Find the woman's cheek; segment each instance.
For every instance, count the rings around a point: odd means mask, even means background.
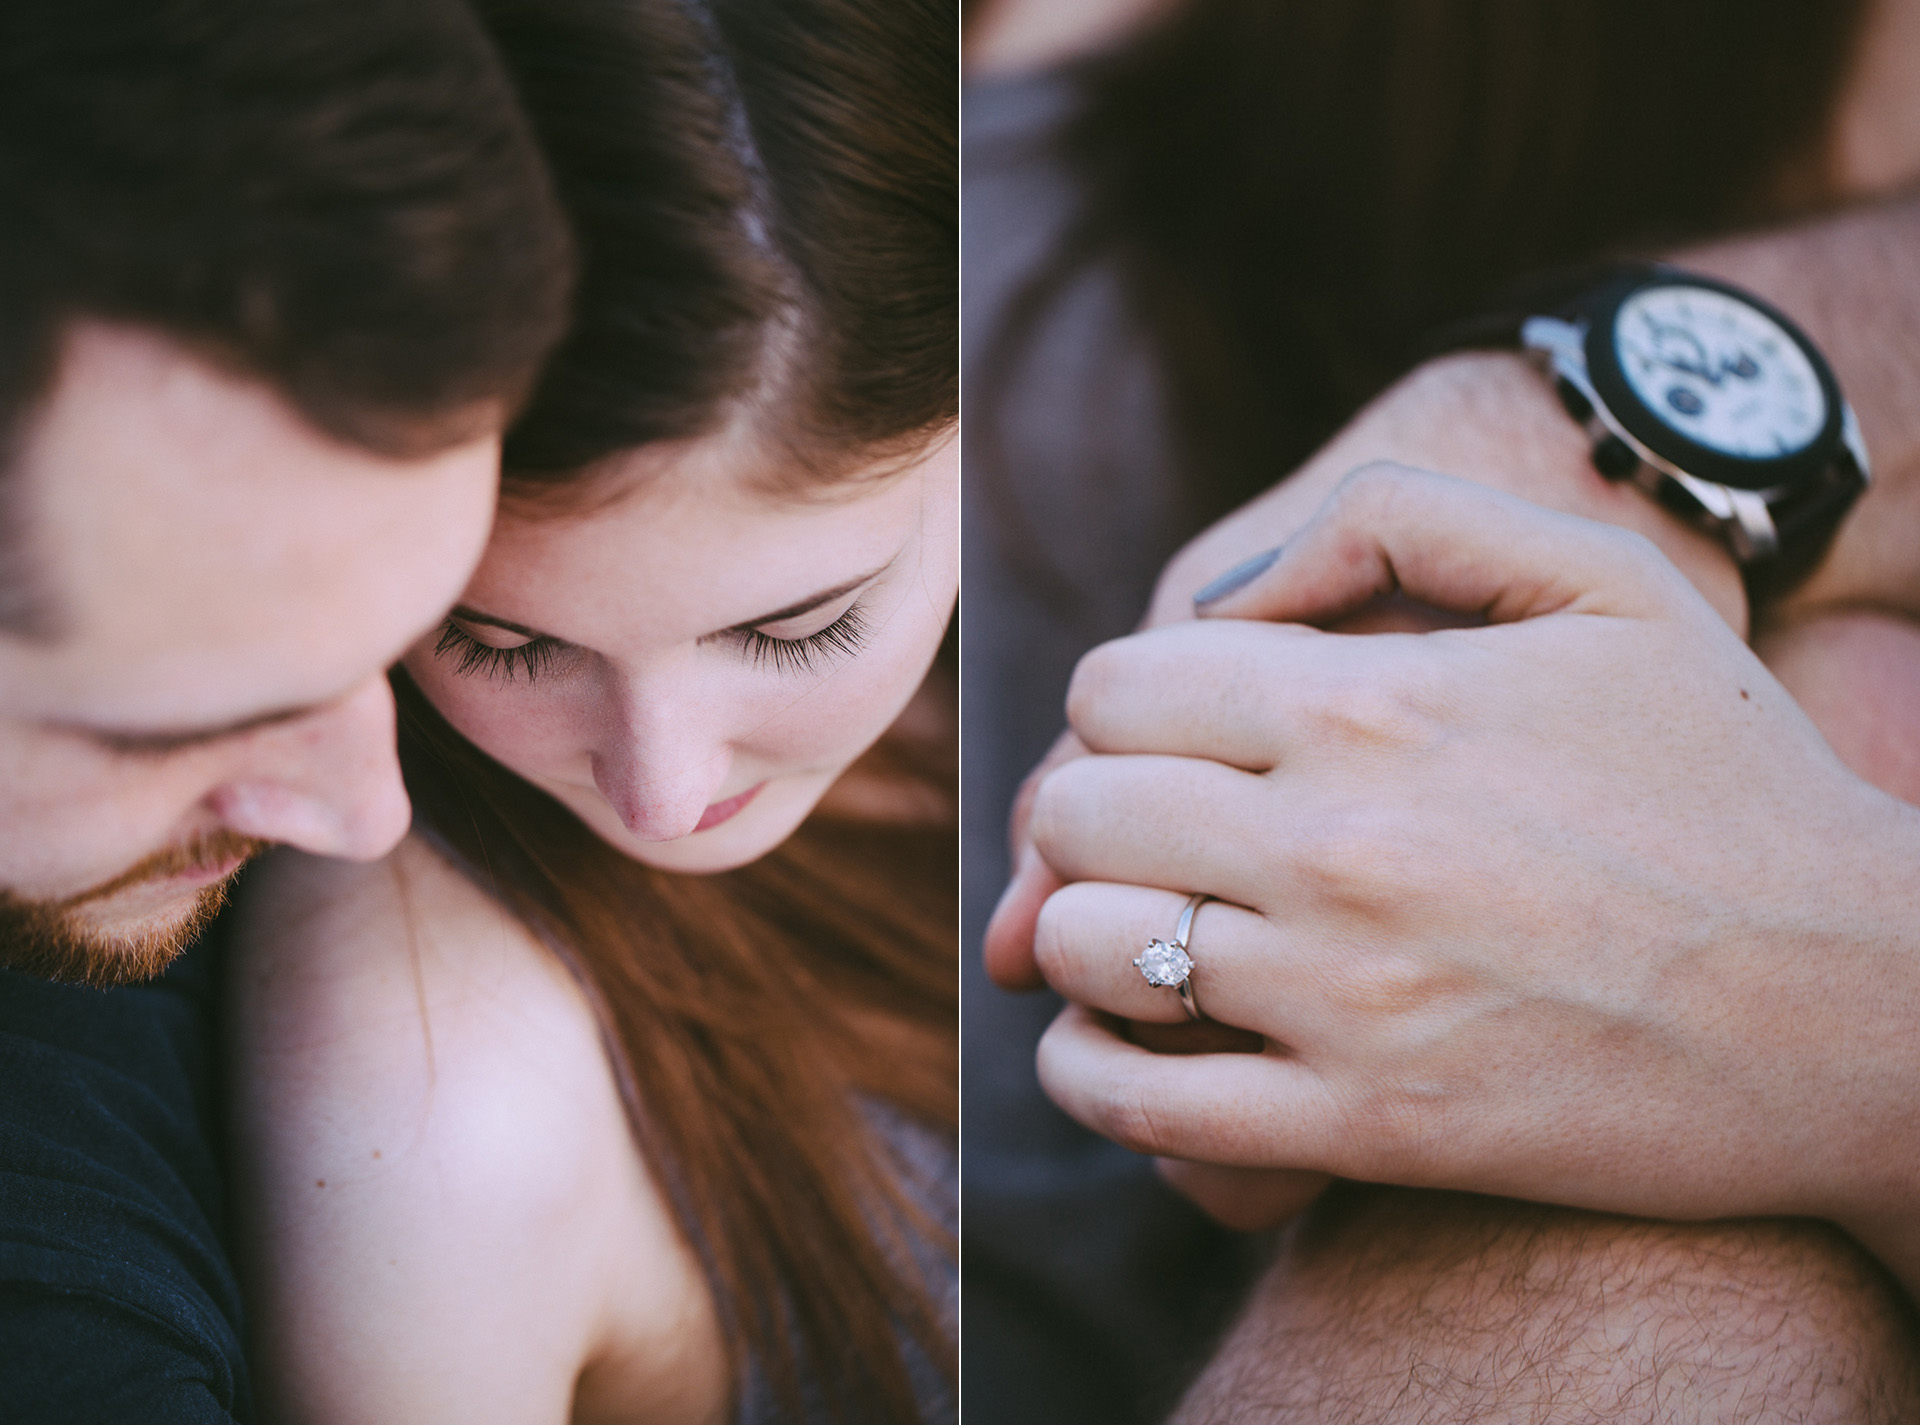
[[[866,738],[872,691],[861,686],[862,680],[835,673],[801,694],[791,692],[769,707],[761,718],[748,723],[735,745],[737,753],[770,772],[818,770],[850,761]]]
[[[877,640],[824,675],[813,688],[790,695],[786,708],[740,741],[737,750],[767,764],[785,763],[810,770],[840,769],[854,760],[885,733],[920,685],[938,642],[937,636],[930,641],[924,638]]]
[[[549,690],[528,686],[520,679],[509,685],[485,676],[462,676],[446,668],[443,660],[428,654],[423,657],[409,656],[404,664],[425,697],[457,732],[496,760],[522,775],[538,777],[548,770],[546,764],[562,759],[561,745],[568,741],[568,719],[554,705]]]

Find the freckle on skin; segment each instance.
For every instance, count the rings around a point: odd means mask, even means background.
[[[376,1149],[372,1151],[372,1157],[375,1159],[380,1159],[382,1155],[381,1150]]]
[[[1750,695],[1748,691],[1744,689],[1741,689],[1740,694],[1743,700],[1750,700]]]
[[[316,1188],[324,1188],[326,1185],[325,1179],[316,1179]]]

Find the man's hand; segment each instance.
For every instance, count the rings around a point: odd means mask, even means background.
[[[1267,572],[1208,611],[1224,616],[1136,635],[1087,656],[1068,703],[1074,729],[1094,752],[1049,775],[1033,802],[1033,844],[1066,885],[1039,912],[1036,949],[1046,979],[1074,1002],[1041,1044],[1042,1082],[1070,1114],[1139,1151],[1233,1166],[1295,1168],[1671,1217],[1796,1213],[1838,1219],[1900,1268],[1913,1265],[1900,1235],[1920,1187],[1920,815],[1851,775],[1727,623],[1645,540],[1441,477],[1375,469],[1353,477]],[[1117,1033],[1117,1020],[1178,1021],[1181,1006],[1132,968],[1133,948],[1169,931],[1189,891],[1215,894],[1193,923],[1194,989],[1207,1015],[1266,1037],[1264,1054],[1154,1055]],[[1310,629],[1395,592],[1490,624],[1415,635],[1340,636]]]

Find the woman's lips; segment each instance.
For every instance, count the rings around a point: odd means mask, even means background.
[[[713,828],[729,820],[741,811],[765,785],[764,781],[726,799],[707,806],[695,828],[695,833]]]

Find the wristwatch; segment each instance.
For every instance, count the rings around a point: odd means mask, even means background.
[[[1670,510],[1724,537],[1756,602],[1788,590],[1820,561],[1844,515],[1870,480],[1869,461],[1857,422],[1821,352],[1790,319],[1760,298],[1726,283],[1661,264],[1613,268],[1609,277],[1519,324],[1519,344],[1543,362],[1568,413],[1588,430],[1595,469],[1611,480],[1633,482]]]

